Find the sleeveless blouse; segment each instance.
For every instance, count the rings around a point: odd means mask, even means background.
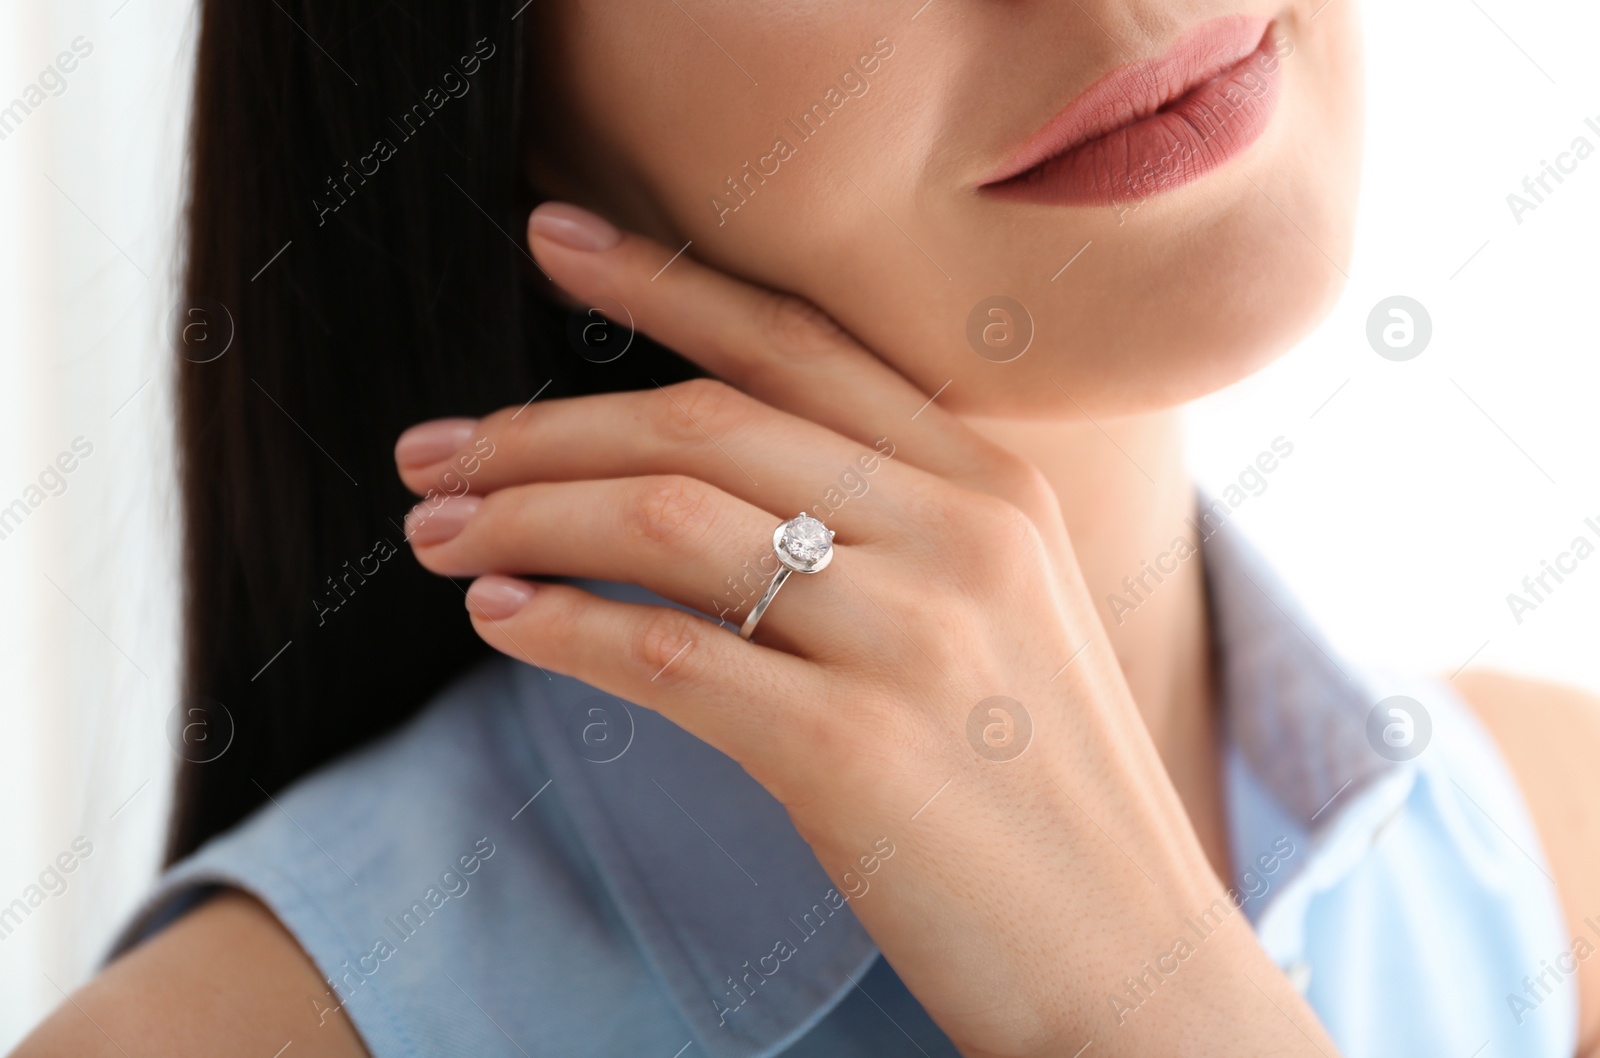
[[[315,1002],[327,1017],[348,1016],[374,1058],[579,1056],[853,1058],[957,1053],[894,973],[778,803],[734,761],[654,713],[567,678],[499,657],[465,674],[404,727],[298,781],[164,875],[111,951],[129,949],[224,886],[252,893],[281,920],[327,979]],[[1574,948],[1538,838],[1519,791],[1491,738],[1446,683],[1356,668],[1332,650],[1232,525],[1203,541],[1225,742],[1223,783],[1238,905],[1265,950],[1303,993],[1346,1058],[1573,1058],[1578,1020]],[[1161,966],[1151,963],[1117,995],[1098,998],[1105,1019],[1131,1016],[1163,986]],[[671,605],[635,585],[579,581],[606,597]]]

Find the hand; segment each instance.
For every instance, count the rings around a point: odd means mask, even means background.
[[[623,303],[638,327],[720,377],[651,390],[536,403],[406,436],[396,450],[404,481],[419,494],[442,487],[450,469],[472,459],[469,494],[412,512],[407,529],[420,562],[443,576],[478,576],[467,598],[477,632],[496,649],[656,710],[735,759],[779,800],[831,876],[844,882],[887,837],[896,850],[852,909],[911,990],[965,1055],[1072,1055],[1093,1037],[1097,1053],[1176,1054],[1193,1044],[1267,1054],[1322,1030],[1235,915],[1189,964],[1188,979],[1119,1027],[1107,1000],[1144,961],[1169,950],[1184,921],[1223,895],[1154,749],[1084,587],[1053,491],[1033,466],[975,434],[806,303],[729,278],[667,249],[565,207],[545,207],[530,225],[530,244],[545,272],[583,303]],[[762,588],[728,589],[769,553],[773,527],[801,510],[820,514],[836,535],[829,569],[791,578],[762,620],[754,641],[677,609],[608,602],[569,585],[532,582],[512,575],[573,576],[632,582],[737,627]],[[1013,743],[987,755],[984,731],[1006,722],[979,704],[997,695],[1013,700]],[[870,481],[864,493],[841,490],[840,481]]]

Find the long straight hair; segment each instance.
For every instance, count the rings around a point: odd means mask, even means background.
[[[175,346],[178,469],[184,525],[182,694],[189,711],[210,729],[208,748],[183,748],[166,853],[170,864],[237,822],[283,785],[410,717],[446,681],[485,651],[466,619],[461,585],[423,572],[407,552],[400,521],[412,502],[391,462],[394,440],[410,424],[442,415],[476,415],[533,398],[646,387],[695,374],[687,363],[640,339],[620,361],[597,366],[567,339],[568,320],[523,248],[524,218],[539,196],[524,178],[525,13],[485,0],[202,0],[187,188],[182,320],[206,320],[212,343],[202,355],[188,326]],[[232,344],[214,356],[222,328]]]

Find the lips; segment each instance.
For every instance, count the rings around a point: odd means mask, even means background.
[[[984,192],[1012,200],[1071,206],[1105,206],[1148,198],[1196,180],[1245,151],[1264,131],[1277,105],[1282,72],[1268,18],[1232,16],[1206,22],[1194,28],[1160,57],[1133,62],[1110,72],[1075,98],[980,186]]]

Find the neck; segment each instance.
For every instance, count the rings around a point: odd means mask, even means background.
[[[1221,802],[1220,765],[1213,700],[1204,573],[1198,555],[1180,563],[1171,573],[1155,569],[1155,557],[1171,550],[1175,538],[1193,539],[1185,520],[1194,514],[1194,494],[1184,466],[1180,415],[1176,410],[1115,420],[1023,420],[963,417],[979,433],[1034,463],[1054,486],[1079,564],[1136,703],[1201,840],[1221,877],[1229,877]]]

